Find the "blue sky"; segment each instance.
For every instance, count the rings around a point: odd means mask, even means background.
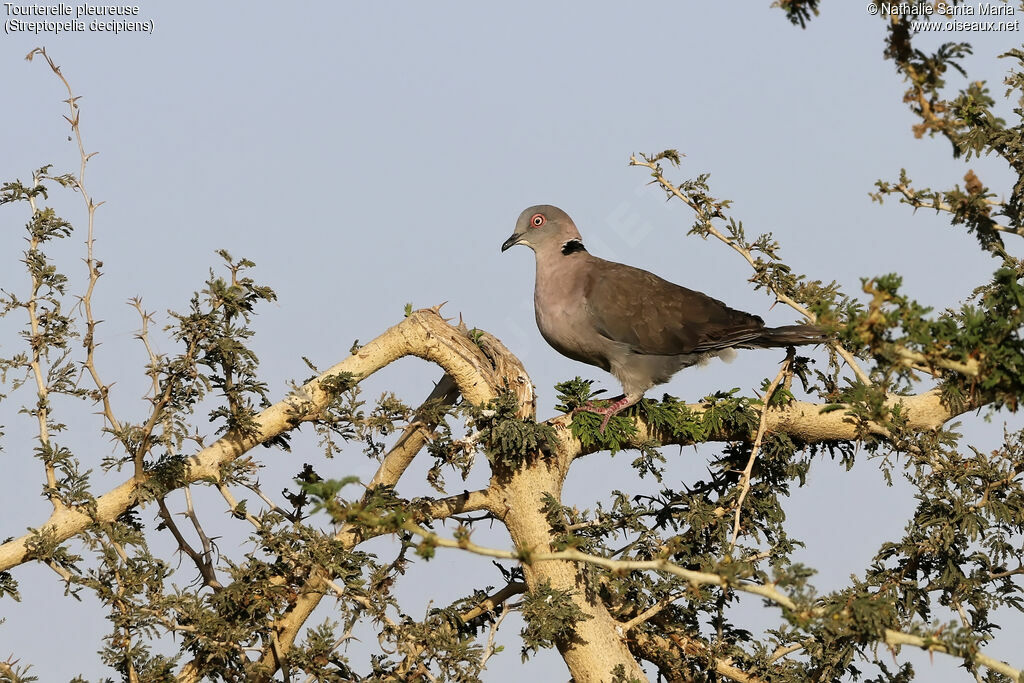
[[[447,301],[446,311],[495,334],[523,359],[539,392],[539,417],[553,415],[553,383],[582,373],[618,393],[610,377],[555,354],[537,334],[532,313],[533,264],[527,249],[498,252],[523,207],[554,203],[573,215],[592,253],[644,268],[783,325],[796,317],[749,286],[746,263],[722,245],[685,236],[692,218],[681,204],[667,203],[641,170],[626,166],[631,153],[676,148],[687,155],[675,179],[710,172],[713,193],[731,199],[749,234],[773,232],[794,270],[859,291],[859,278],[899,270],[911,295],[938,308],[955,305],[992,270],[992,262],[939,217],[867,199],[876,178],[895,178],[903,166],[918,184],[947,188],[973,167],[989,187],[1003,188],[1009,175],[997,160],[952,161],[946,141],[912,138],[900,77],[882,57],[883,24],[859,3],[827,2],[806,31],[793,27],[764,0],[741,11],[724,3],[455,3],[308,3],[287,10],[275,2],[149,3],[140,10],[156,29],[148,34],[4,35],[0,40],[0,67],[7,95],[0,126],[0,173],[6,182],[49,162],[58,170],[77,170],[77,156],[67,137],[61,85],[42,63],[22,60],[33,47],[45,46],[81,96],[92,193],[98,201],[97,250],[106,267],[94,303],[104,323],[100,365],[117,383],[115,402],[132,418],[142,414],[144,350],[133,339],[139,321],[124,301],[138,295],[150,311],[181,310],[224,248],[257,262],[256,278],[276,289],[280,300],[260,313],[255,344],[274,395],[283,396],[289,380],[306,376],[303,355],[325,368],[399,320],[406,301],[420,308]],[[914,503],[905,487],[884,488],[876,461],[861,459],[851,475],[827,459],[816,463],[808,486],[793,497],[790,520],[826,590],[862,568],[885,536],[902,527]],[[94,653],[103,618],[63,596],[56,577],[38,566],[18,568],[26,602],[0,610],[0,658],[15,652],[45,680],[108,676]],[[15,535],[45,519],[40,469],[25,449],[31,426],[0,403],[0,422],[6,426],[0,499],[8,501],[0,535]],[[746,351],[735,363],[682,372],[664,390],[692,401],[719,387],[751,390],[776,373],[779,353]],[[567,482],[567,501],[585,507],[636,480],[626,457],[581,460]],[[966,64],[971,77],[988,80],[997,97],[1008,62],[994,57],[1022,41],[1017,33],[955,33],[921,37],[921,48],[956,39],[974,42],[976,54]],[[392,388],[411,403],[424,397],[439,371],[410,359],[372,380],[367,396]],[[485,680],[561,679],[568,675],[559,659],[545,653],[521,668],[514,646]],[[6,206],[1,212],[0,272],[16,283],[24,215]],[[1004,421],[1019,430],[1020,417],[999,415],[990,423],[968,417],[964,431],[982,449],[998,445]],[[672,450],[671,477],[697,477],[715,449]],[[964,680],[954,661],[921,657],[922,680]],[[450,581],[461,557],[440,557],[412,591]],[[82,275],[78,235],[61,257],[73,274]],[[370,466],[358,452],[335,473],[368,475]],[[93,438],[82,455],[95,468],[110,446]],[[83,220],[76,196],[55,201],[77,225]],[[268,467],[268,476],[287,477],[301,456]],[[1015,657],[1011,628],[992,654]],[[776,616],[753,605],[751,623]]]

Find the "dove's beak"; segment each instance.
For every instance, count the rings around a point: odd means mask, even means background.
[[[501,251],[503,252],[519,243],[524,241],[525,233],[514,233],[503,243],[501,247]]]

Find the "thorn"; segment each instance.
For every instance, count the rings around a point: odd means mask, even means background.
[[[437,314],[444,322],[449,323],[454,318],[446,318],[441,315],[441,308],[449,302],[445,301],[429,309],[434,313]]]

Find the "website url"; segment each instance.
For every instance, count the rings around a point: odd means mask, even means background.
[[[911,32],[999,32],[1020,31],[1020,20],[1013,21],[911,21]]]

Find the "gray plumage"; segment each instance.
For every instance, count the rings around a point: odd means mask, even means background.
[[[737,348],[764,348],[821,343],[824,339],[820,328],[809,324],[767,328],[760,317],[737,310],[700,292],[676,285],[644,270],[600,259],[587,252],[575,224],[565,212],[551,205],[536,205],[521,212],[514,232],[502,246],[502,252],[519,243],[529,246],[536,255],[535,311],[538,327],[545,340],[557,351],[570,358],[602,368],[616,377],[623,386],[624,397],[605,408],[586,408],[605,416],[602,431],[612,415],[638,401],[649,388],[668,381],[677,371]]]

